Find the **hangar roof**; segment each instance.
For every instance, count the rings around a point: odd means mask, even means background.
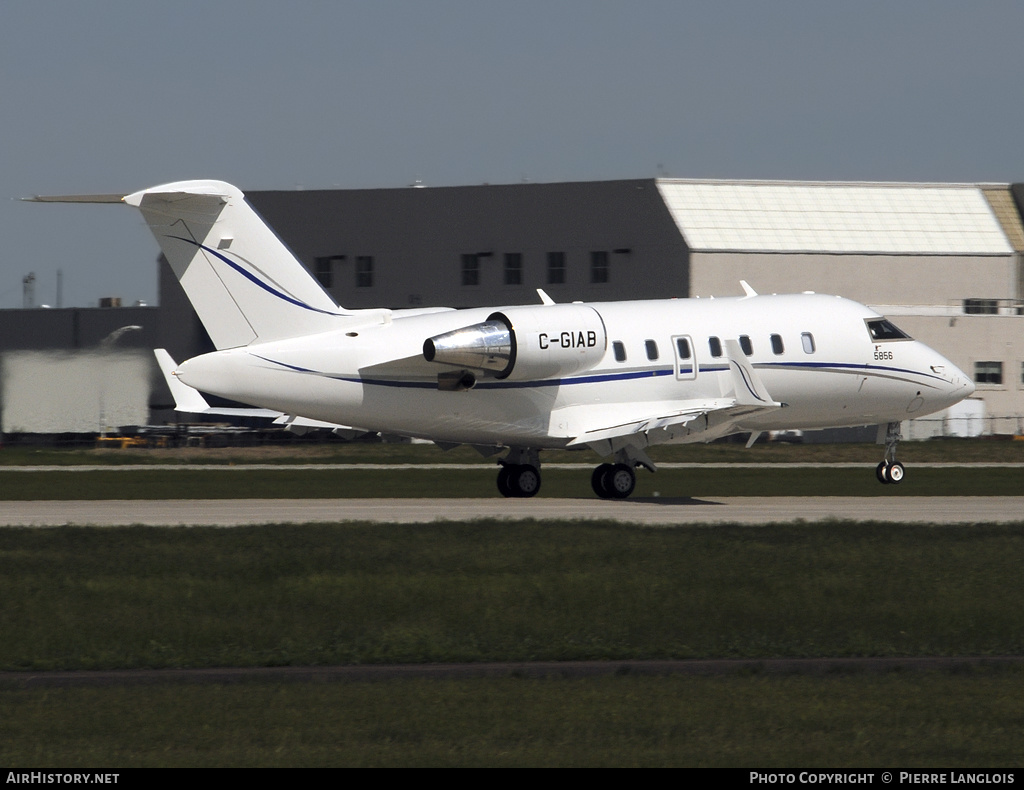
[[[705,181],[657,179],[657,186],[689,248],[696,251],[795,252],[836,254],[1009,255],[1014,251],[982,190],[978,185],[941,185],[819,182]]]

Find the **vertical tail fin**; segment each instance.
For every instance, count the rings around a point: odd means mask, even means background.
[[[123,198],[123,202],[139,208],[217,349],[243,346],[257,340],[269,341],[326,331],[336,326],[338,317],[346,315],[245,200],[242,192],[229,184],[215,181],[186,181],[146,189]]]

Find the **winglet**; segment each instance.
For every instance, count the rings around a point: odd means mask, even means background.
[[[758,294],[745,280],[741,280],[740,283],[745,293],[745,296],[749,298],[750,297],[758,296]]]
[[[547,306],[554,305],[555,302],[543,289],[539,288],[536,290],[543,304]]]
[[[737,339],[726,339],[725,344],[737,405],[752,406],[778,407],[783,405],[774,401],[742,350]]]

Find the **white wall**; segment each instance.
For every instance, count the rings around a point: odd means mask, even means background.
[[[964,298],[1013,299],[1017,293],[1017,256],[928,256],[759,254],[755,253],[695,253],[691,254],[690,293],[695,297],[743,295],[738,281],[745,280],[759,293],[796,293],[808,291],[840,296],[867,304],[936,305],[961,305]]]
[[[0,406],[2,410],[2,432],[7,433],[86,433],[116,430],[119,425],[147,425],[150,388],[151,356],[143,351],[122,350],[105,352],[17,351],[0,354]]]

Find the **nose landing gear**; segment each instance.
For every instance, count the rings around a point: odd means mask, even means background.
[[[876,468],[877,479],[884,484],[896,484],[901,483],[905,475],[905,467],[896,460],[896,449],[901,437],[900,422],[889,422],[886,427],[884,442],[886,446],[884,458]],[[881,425],[879,434],[881,438]]]

